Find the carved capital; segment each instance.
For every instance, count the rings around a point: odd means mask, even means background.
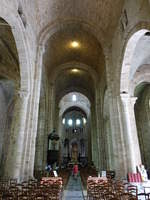
[[[30,94],[29,91],[25,90],[16,90],[16,96],[17,96],[21,98],[28,98]]]
[[[41,44],[39,46],[39,50],[41,54],[44,54],[45,52],[45,46]]]
[[[134,106],[138,98],[137,97],[133,97],[128,94],[129,93],[126,94],[122,93],[121,95],[120,93],[121,99],[123,102],[123,103],[127,104],[131,104],[134,108]]]

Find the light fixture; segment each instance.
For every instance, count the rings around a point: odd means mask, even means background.
[[[73,129],[73,133],[77,133],[77,129]]]
[[[72,41],[71,43],[71,47],[74,48],[78,48],[79,46],[79,42],[75,41]]]
[[[76,68],[75,68],[71,70],[73,73],[78,73],[80,71]]]

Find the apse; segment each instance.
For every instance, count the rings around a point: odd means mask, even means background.
[[[90,157],[89,155],[91,154],[89,146],[90,144],[90,120],[91,111],[90,108],[90,102],[86,96],[80,93],[76,92],[72,92],[67,94],[60,100],[59,107],[60,108],[59,113],[59,125],[60,147],[60,153],[61,151],[60,157],[60,161],[62,166],[66,167],[70,165],[75,162],[80,163],[81,166],[86,166],[90,161]]]

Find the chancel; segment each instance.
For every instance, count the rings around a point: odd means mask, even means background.
[[[0,131],[0,199],[76,199],[100,200],[107,199],[120,200],[125,199],[150,199],[150,180],[150,77],[150,0],[68,0],[34,0],[30,1],[20,0],[0,0],[0,7]],[[96,192],[97,187],[101,192]],[[54,177],[57,173],[59,177]]]

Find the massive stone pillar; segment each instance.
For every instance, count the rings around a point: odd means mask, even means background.
[[[135,97],[131,97],[127,94],[121,94],[121,97],[123,106],[123,110],[125,125],[125,132],[127,143],[128,148],[126,148],[127,152],[128,162],[128,170],[134,172],[136,172],[136,166],[140,164],[141,164],[141,156],[140,151],[138,138],[136,124],[135,117],[134,106],[137,98]]]
[[[115,95],[113,95],[110,91],[109,94],[109,101],[110,119],[110,127],[111,133],[110,135],[112,143],[111,147],[112,149],[112,156],[111,154],[112,160],[111,165],[111,169],[116,171],[116,177],[120,178],[121,177],[126,177],[127,173],[126,166],[126,154],[125,149],[124,138],[122,129],[120,116],[121,110],[121,100]]]
[[[109,45],[109,47],[106,47],[105,51],[106,55],[105,54],[106,69],[107,89],[107,96],[108,102],[107,100],[109,121],[108,128],[109,133],[108,138],[110,142],[111,143],[107,142],[109,145],[109,151],[111,151],[109,154],[111,158],[111,161],[109,161],[109,166],[111,170],[115,170],[116,174],[116,177],[120,178],[125,177],[125,179],[127,174],[127,170],[126,163],[127,163],[126,158],[126,154],[124,137],[124,133],[122,127],[122,121],[121,117],[122,111],[122,106],[120,96],[118,96],[119,92],[117,86],[119,85],[116,81],[115,77],[116,77],[115,71],[113,70],[115,66],[113,66],[114,64],[112,60],[113,56],[112,55],[112,49]],[[114,76],[114,81],[113,79]]]
[[[113,154],[112,141],[111,132],[110,125],[110,121],[109,117],[105,117],[104,120],[104,133],[106,137],[106,142],[107,150],[106,154],[107,152],[106,156],[107,162],[107,168],[111,170],[113,165],[112,162],[113,164]]]
[[[29,159],[28,169],[28,177],[33,177],[34,175],[34,170],[35,152],[36,146],[37,128],[38,123],[39,105],[40,100],[41,84],[42,75],[43,61],[43,55],[45,51],[45,47],[44,46],[40,46],[39,49],[39,58],[36,63],[38,70],[35,70],[35,78],[32,96],[33,100],[33,104],[31,113],[32,117],[31,126],[31,137],[30,141],[28,141],[30,145],[29,148],[29,153],[28,151],[29,158],[27,156],[27,159]]]
[[[91,133],[91,117],[88,117],[87,122],[87,126],[86,124],[87,128],[86,126],[86,131],[88,131],[88,146],[87,144],[88,152],[88,163],[91,164],[92,158],[92,149],[91,145],[92,147],[91,138],[92,138]]]
[[[36,140],[37,131],[38,117],[39,108],[40,92],[41,85],[42,69],[43,66],[42,61],[44,50],[43,46],[39,46],[38,51],[37,61],[35,64],[34,81],[33,83],[31,96],[30,103],[30,107],[28,111],[29,113],[28,118],[29,116],[28,122],[26,142],[26,146],[24,150],[25,151],[25,155],[23,160],[22,179],[26,179],[31,178],[33,177],[35,156]]]
[[[50,116],[49,119],[49,123],[50,125],[49,126],[50,130],[48,131],[52,131],[55,127],[55,99],[54,88],[54,84],[52,84],[50,85],[49,94],[50,97],[49,108],[50,106],[49,113],[50,111],[49,116]]]
[[[98,144],[99,140],[98,142],[97,132],[97,128],[96,119],[95,110],[92,104],[91,109],[91,143],[92,149],[91,147],[92,151],[92,160],[94,163],[97,169],[99,169],[99,152],[98,148],[99,146]]]
[[[40,102],[39,111],[38,124],[37,137],[36,142],[36,146],[35,163],[35,170],[43,170],[46,165],[46,162],[44,162],[45,153],[44,146],[46,141],[47,143],[47,136],[45,139],[45,126],[46,118],[45,113],[46,115],[45,110],[45,98],[44,93],[42,97],[41,95]]]
[[[96,115],[97,129],[97,133],[98,149],[98,153],[99,165],[99,169],[100,171],[106,169],[107,169],[107,164],[106,157],[107,153],[106,144],[106,134],[104,134],[104,127],[103,114],[102,110],[103,111],[102,107],[103,103],[102,104],[103,100],[103,87],[104,87],[100,81],[98,88],[96,90]]]
[[[5,177],[14,178],[18,178],[16,179],[20,180],[21,174],[22,162],[22,158],[24,154],[24,150],[23,152],[24,146],[24,138],[26,131],[26,125],[27,109],[28,103],[29,93],[25,91],[17,91],[16,95],[15,96],[15,103],[14,114],[11,129],[11,136],[10,143],[8,149],[8,154],[5,165]]]

